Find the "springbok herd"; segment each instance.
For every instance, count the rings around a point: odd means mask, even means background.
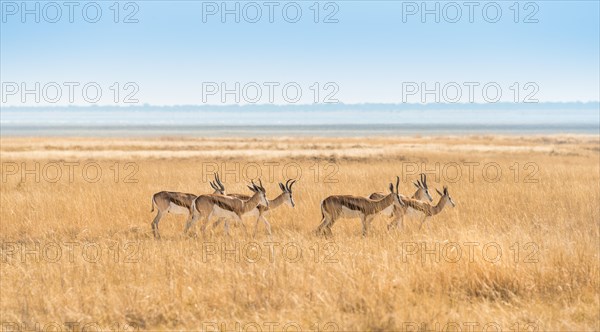
[[[293,208],[295,205],[292,188],[296,180],[288,180],[285,184],[279,183],[282,193],[272,200],[267,200],[266,191],[260,180],[258,186],[252,180],[248,188],[252,191],[252,195],[226,193],[225,188],[217,173],[214,180],[209,183],[214,190],[212,194],[198,196],[186,193],[161,191],[152,196],[152,213],[157,207],[158,213],[151,224],[155,238],[160,238],[158,226],[163,214],[168,213],[188,215],[184,235],[202,217],[201,231],[204,236],[207,225],[215,218],[214,228],[223,220],[225,232],[229,236],[229,220],[233,220],[241,224],[246,232],[246,228],[242,221],[242,217],[247,216],[257,217],[253,234],[256,235],[259,221],[262,220],[270,236],[271,230],[270,224],[265,217],[271,209],[277,208],[285,202]],[[420,229],[428,218],[441,212],[448,203],[455,206],[446,186],[442,192],[436,190],[441,197],[436,205],[429,204],[434,201],[429,192],[426,175],[421,173],[420,179],[413,183],[418,190],[409,198],[399,194],[399,177],[396,178],[396,185],[390,184],[388,194],[380,192],[373,193],[367,197],[348,195],[333,195],[324,199],[321,203],[322,220],[316,231],[317,235],[332,236],[331,228],[338,218],[360,218],[362,223],[362,235],[366,236],[371,222],[376,215],[381,214],[393,217],[393,221],[388,226],[388,230],[398,226],[403,227],[403,218],[411,209],[422,215]]]

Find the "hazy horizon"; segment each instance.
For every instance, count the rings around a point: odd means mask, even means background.
[[[255,135],[276,136],[281,135],[304,136],[308,135],[329,136],[352,136],[397,135],[478,133],[503,134],[554,134],[561,133],[584,134],[595,134],[600,132],[600,115],[597,103],[555,103],[523,104],[500,103],[477,105],[456,105],[436,104],[426,105],[394,104],[369,104],[347,105],[343,104],[295,105],[228,105],[148,106],[138,105],[134,106],[42,107],[14,107],[4,108],[0,120],[1,136],[141,136],[164,135],[200,136],[250,136]]]

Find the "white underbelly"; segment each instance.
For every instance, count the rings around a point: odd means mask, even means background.
[[[353,210],[348,208],[344,206],[342,206],[342,210],[340,216],[340,217],[345,218],[362,218],[363,214],[363,213],[357,210]]]
[[[237,214],[231,211],[224,209],[220,208],[220,207],[215,205],[213,208],[211,215],[212,218],[219,218],[238,219]]]
[[[406,216],[410,218],[415,218],[420,216],[421,214],[422,216],[422,212],[421,212],[410,207],[408,207],[406,212]]]
[[[171,202],[169,206],[168,212],[174,214],[188,214],[189,212],[188,208],[180,206]]]
[[[388,217],[392,215],[394,209],[394,205],[391,205],[380,212],[380,214],[385,215],[383,216],[388,216]]]
[[[259,214],[259,212],[258,208],[255,208],[244,214],[243,213],[243,217],[249,217],[258,218]]]

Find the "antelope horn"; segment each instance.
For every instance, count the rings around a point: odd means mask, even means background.
[[[298,181],[296,180],[294,180],[290,183],[289,188],[290,193],[291,192],[293,184],[294,184]]]
[[[425,189],[426,187],[427,189],[426,175],[427,174],[422,174],[422,183]]]
[[[292,181],[292,179],[288,179],[285,184],[285,187],[288,192],[290,190],[290,186],[289,185],[290,181]]]
[[[225,188],[221,181],[218,173],[216,173],[215,178],[217,184],[220,188],[222,190],[226,189]]]
[[[396,188],[396,192],[398,195],[399,191],[399,184],[400,180],[398,175],[397,177]]]
[[[259,187],[262,192],[265,192],[265,188],[263,186],[262,181],[263,180],[259,179],[259,183],[260,187]]]

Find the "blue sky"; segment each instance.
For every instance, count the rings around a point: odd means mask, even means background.
[[[95,1],[103,11],[97,23],[86,23],[81,11],[87,1],[74,8],[73,23],[69,22],[68,9],[60,2],[62,14],[57,23],[48,23],[55,15],[54,8],[40,1],[40,23],[36,23],[34,14],[27,14],[23,23],[21,1],[2,1],[0,66],[2,82],[14,82],[32,87],[34,83],[97,82],[104,96],[97,104],[113,104],[110,87],[115,83],[135,82],[139,90],[134,96],[141,103],[160,105],[201,104],[203,82],[225,83],[229,87],[254,81],[263,87],[261,102],[267,102],[264,82],[295,83],[303,89],[301,103],[310,103],[314,100],[313,83],[320,82],[320,103],[328,92],[323,89],[324,83],[333,82],[337,88],[335,99],[345,103],[402,103],[403,83],[409,82],[433,88],[437,81],[442,86],[454,81],[462,87],[461,102],[467,102],[465,82],[478,82],[474,100],[482,103],[480,87],[493,81],[502,90],[502,101],[515,101],[514,82],[519,82],[519,102],[536,89],[534,99],[541,101],[596,101],[600,99],[599,1],[538,1],[526,8],[526,2],[518,2],[519,14],[516,24],[514,1],[498,2],[502,12],[496,23],[487,22],[495,17],[495,7],[488,2],[477,2],[471,24],[464,2],[457,2],[463,13],[456,23],[446,22],[456,14],[445,2],[440,2],[440,24],[429,14],[423,23],[419,14],[407,15],[413,3],[420,7],[422,2],[378,1],[355,1],[319,2],[319,23],[314,23],[314,1],[295,1],[303,11],[297,23],[287,23],[280,10],[289,2],[276,2],[273,23],[269,22],[265,2],[255,2],[261,7],[263,14],[257,23],[244,22],[243,9],[249,2],[238,2],[242,15],[238,24],[230,14],[223,23],[219,14],[203,16],[213,3],[220,7],[222,2],[180,1],[125,1],[119,3],[119,23],[114,22],[114,1]],[[36,104],[29,97],[24,104],[17,95],[5,95],[4,106]],[[137,23],[123,23],[124,17],[135,10]],[[337,23],[323,23],[325,16],[335,10]],[[207,104],[222,104],[218,94],[207,98]],[[286,103],[276,87],[274,103]],[[420,93],[407,98],[407,102],[420,102]],[[90,104],[76,95],[73,105]],[[88,18],[94,19],[94,7],[88,6]],[[534,83],[537,88],[522,88],[528,82]],[[528,15],[538,23],[524,23]],[[291,19],[294,15],[294,6],[288,5]],[[65,96],[57,104],[70,104]],[[253,7],[247,7],[249,16],[254,16]],[[437,2],[427,2],[428,7],[433,9]],[[488,16],[483,15],[482,8],[487,5]],[[26,2],[31,10],[37,2]],[[236,3],[231,1],[226,4],[232,9]],[[119,100],[132,89],[119,94]],[[235,102],[231,96],[225,103]],[[436,101],[430,96],[425,102]]]

